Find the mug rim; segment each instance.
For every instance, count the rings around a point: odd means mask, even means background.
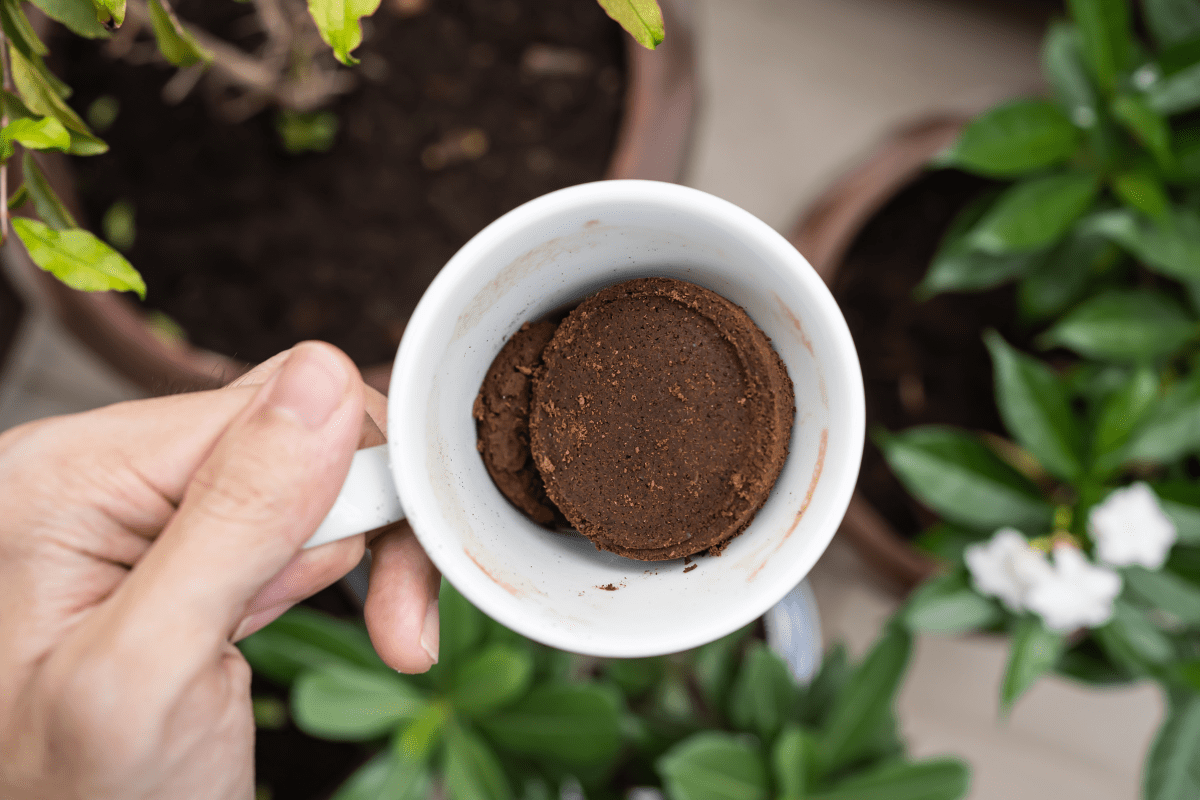
[[[656,205],[681,213],[702,212],[702,216],[717,216],[738,234],[768,247],[774,256],[789,264],[801,290],[813,301],[835,353],[849,353],[854,357],[843,360],[846,401],[838,412],[847,420],[848,440],[841,445],[851,453],[840,462],[839,473],[827,475],[833,485],[827,505],[838,520],[812,539],[811,558],[797,559],[788,575],[795,578],[787,586],[773,585],[773,591],[760,591],[759,603],[750,604],[758,618],[804,578],[827,548],[850,502],[860,468],[865,434],[865,395],[856,348],[841,311],[825,283],[807,261],[781,234],[741,207],[703,191],[675,184],[641,180],[612,180],[576,185],[540,196],[502,215],[469,240],[443,267],[417,305],[397,351],[389,389],[388,444],[393,483],[416,536],[437,567],[466,598],[479,606],[468,579],[463,581],[456,564],[438,563],[436,548],[425,547],[422,529],[428,506],[437,500],[416,491],[414,479],[423,473],[423,460],[406,435],[424,430],[424,420],[418,422],[410,407],[424,408],[413,394],[420,390],[416,374],[422,352],[441,343],[430,340],[432,323],[451,311],[462,312],[464,285],[482,256],[524,228],[546,218],[592,207],[631,202]],[[563,648],[603,656],[629,656],[646,654],[645,646],[628,648]],[[683,646],[661,652],[674,652],[711,641],[714,636],[680,636]],[[512,628],[514,624],[482,606],[480,610]],[[517,629],[529,638],[540,639],[522,627]]]

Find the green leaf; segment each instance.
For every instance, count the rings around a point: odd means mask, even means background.
[[[384,751],[370,760],[347,779],[329,800],[378,800],[383,797],[389,800],[424,800],[428,797],[431,782],[428,768],[421,764],[408,762],[398,758],[391,751]]]
[[[994,254],[1025,253],[1050,245],[1064,236],[1074,223],[1090,208],[1096,197],[1099,185],[1096,176],[1084,173],[1065,172],[1024,179],[1006,190],[968,236],[970,244],[981,251]]]
[[[1110,109],[1114,117],[1126,127],[1151,153],[1160,165],[1166,166],[1172,164],[1173,158],[1170,147],[1171,132],[1166,120],[1159,111],[1152,107],[1146,99],[1138,95],[1123,94],[1113,99]]]
[[[479,611],[447,581],[443,579],[439,594],[440,639],[439,644],[439,661],[435,668],[445,675],[451,675],[458,666],[480,643],[485,632],[485,616]]]
[[[1124,599],[1119,598],[1115,601],[1113,618],[1105,625],[1093,630],[1093,634],[1106,653],[1117,664],[1137,674],[1153,673],[1159,665],[1169,663],[1176,658],[1175,648],[1169,639],[1148,620],[1144,614]]]
[[[534,687],[527,696],[514,705],[479,720],[480,727],[500,747],[516,754],[557,760],[573,766],[602,765],[615,755],[621,743],[620,709],[610,693],[597,685],[577,684],[544,684]]]
[[[1191,379],[1177,385],[1155,404],[1146,421],[1132,435],[1122,453],[1122,463],[1135,462],[1168,463],[1200,448],[1200,373],[1193,373]]]
[[[184,28],[170,7],[161,0],[146,0],[151,21],[160,53],[171,63],[178,67],[184,68],[200,63],[210,64],[214,55],[200,45],[191,32]]]
[[[1078,145],[1079,132],[1056,104],[1044,100],[1022,99],[999,106],[977,117],[968,124],[954,145],[935,160],[939,166],[951,166],[988,177],[1014,177],[1036,170],[1062,163],[1070,157]]]
[[[970,785],[970,770],[962,762],[951,759],[938,759],[914,763],[897,763],[882,765],[843,780],[830,789],[805,795],[803,800],[957,800],[966,794]]]
[[[1063,653],[1056,664],[1056,671],[1063,676],[1088,685],[1107,687],[1127,684],[1137,677],[1123,666],[1114,664],[1093,638],[1089,637]]]
[[[451,800],[512,800],[513,792],[500,763],[495,755],[482,739],[457,725],[452,725],[446,731],[443,769],[446,789]]]
[[[705,731],[694,735],[674,746],[656,762],[656,769],[661,777],[668,800],[765,800],[768,796],[768,778],[761,754],[757,749],[740,738],[725,732]]]
[[[96,155],[106,152],[108,148],[104,142],[94,136],[82,120],[66,103],[42,73],[34,64],[19,53],[14,47],[10,47],[11,76],[21,98],[5,91],[4,100],[5,110],[12,119],[31,116],[53,116],[67,128],[71,136],[71,144],[68,152],[74,155]]]
[[[962,527],[943,522],[939,522],[922,532],[912,543],[915,547],[948,564],[961,564],[965,548],[980,539],[979,533]]]
[[[777,795],[782,798],[802,798],[807,796],[807,791],[815,782],[818,760],[818,744],[811,734],[794,724],[789,724],[781,731],[771,750],[771,764]]]
[[[12,218],[13,229],[27,249],[31,258],[38,267],[49,272],[71,288],[86,291],[134,291],[144,299],[146,288],[141,277],[125,258],[89,232],[79,229],[58,231],[32,219]]]
[[[662,13],[656,0],[598,0],[600,5],[610,17],[616,21],[642,46],[652,51],[665,39],[665,31]]]
[[[26,185],[22,184],[9,198],[7,205],[10,211],[18,210],[26,204],[30,198],[29,192]]]
[[[372,15],[379,8],[380,0],[308,0],[308,8],[322,38],[332,49],[339,61],[348,66],[358,64],[358,59],[349,54],[362,42],[361,17]]]
[[[422,694],[407,683],[399,675],[336,664],[329,664],[318,669],[302,673],[294,684],[291,697],[293,717],[300,728],[311,735],[334,740],[368,740],[392,732],[401,721],[413,719],[424,710],[428,702]]]
[[[1183,544],[1200,545],[1200,484],[1190,480],[1181,480],[1153,484],[1152,488],[1159,499],[1160,505],[1176,526],[1178,541]]]
[[[1062,634],[1048,630],[1037,617],[1023,617],[1018,623],[1012,638],[1007,666],[1001,688],[1001,706],[1007,712],[1020,696],[1039,678],[1052,668],[1063,650],[1064,638]]]
[[[263,629],[241,641],[238,646],[255,671],[280,684],[289,685],[304,671],[323,668],[331,665],[363,668],[394,675],[393,671],[377,656],[365,628],[298,605]]]
[[[37,164],[32,154],[27,152],[23,155],[22,166],[24,184],[33,200],[39,216],[52,229],[63,231],[79,227],[72,215],[55,193]]]
[[[1023,313],[1032,318],[1041,319],[1060,313],[1082,294],[1098,265],[1118,252],[1116,247],[1102,237],[1079,231],[1078,227],[1032,269],[1025,273],[1018,287],[1018,295]]]
[[[1200,36],[1200,3],[1195,0],[1142,0],[1142,12],[1147,27],[1161,49]]]
[[[1111,93],[1116,84],[1117,76],[1128,67],[1132,53],[1132,40],[1129,28],[1129,17],[1126,0],[1068,0],[1069,10],[1080,31],[1083,54],[1100,86]]]
[[[1154,369],[1144,365],[1133,371],[1128,380],[1106,400],[1099,413],[1094,429],[1091,447],[1091,456],[1094,473],[1104,475],[1120,468],[1121,452],[1130,437],[1151,411],[1159,390],[1159,379]]]
[[[1159,731],[1147,757],[1143,778],[1143,792],[1146,800],[1189,800],[1200,796],[1200,694],[1189,694],[1184,698],[1170,704],[1167,717]]]
[[[913,631],[947,635],[963,633],[988,627],[1002,619],[1003,615],[998,606],[991,600],[982,596],[969,587],[962,573],[956,573],[932,578],[910,596],[899,615],[899,621]]]
[[[13,47],[19,49],[26,58],[37,59],[48,54],[49,50],[37,35],[19,3],[13,0],[0,4],[0,18],[5,33],[8,37]]]
[[[1184,281],[1200,280],[1200,218],[1192,211],[1176,207],[1169,212],[1165,223],[1156,223],[1139,217],[1126,210],[1113,210],[1093,215],[1083,224],[1088,231],[1107,237],[1123,247],[1146,264],[1153,271]]]
[[[6,141],[15,141],[30,149],[66,151],[70,145],[70,136],[65,127],[54,117],[44,117],[39,120],[28,118],[16,119],[0,130],[0,136]]]
[[[288,153],[296,155],[308,152],[327,152],[334,146],[339,125],[339,120],[333,112],[326,110],[304,113],[286,110],[282,110],[276,113],[276,129],[284,148]]]
[[[835,699],[825,724],[823,738],[828,769],[832,771],[855,760],[868,748],[881,725],[889,719],[893,702],[906,670],[912,644],[911,634],[897,625],[890,625],[847,681]]]
[[[878,443],[891,469],[914,496],[946,519],[972,528],[989,531],[1006,526],[1013,526],[1035,535],[1046,529],[1051,522],[1052,508],[1040,496],[1035,485],[997,457],[974,436],[954,429],[937,426],[925,426],[910,429],[897,435],[883,435]]]
[[[94,39],[109,38],[109,33],[97,18],[96,7],[91,0],[29,0],[48,17],[61,23],[74,33],[82,37]]]
[[[733,683],[738,666],[741,643],[751,631],[753,625],[747,625],[737,631],[699,648],[695,652],[695,674],[705,701],[714,708],[724,708],[729,690]]]
[[[1195,335],[1197,328],[1196,321],[1170,296],[1150,290],[1112,290],[1091,298],[1070,312],[1042,336],[1039,342],[1043,347],[1061,346],[1069,348],[1089,358],[1141,363],[1158,362],[1171,356]]]
[[[1200,624],[1200,589],[1182,578],[1161,570],[1149,570],[1140,566],[1132,566],[1121,570],[1126,586],[1154,607],[1169,613],[1181,621],[1193,625]]]
[[[1078,34],[1074,26],[1066,23],[1055,23],[1050,26],[1043,43],[1042,56],[1043,70],[1053,87],[1070,120],[1079,128],[1091,128],[1096,124],[1098,117],[1096,93],[1082,60]]]
[[[635,659],[614,659],[604,662],[604,675],[619,687],[627,697],[636,698],[643,695],[662,679],[665,669],[665,664],[663,658],[639,658]]]
[[[473,716],[489,712],[502,707],[516,700],[528,690],[533,676],[533,660],[529,653],[522,649],[507,645],[492,645],[463,663],[455,672],[447,697],[455,708],[462,713]]]
[[[1133,169],[1115,175],[1112,180],[1113,193],[1127,206],[1142,213],[1156,221],[1166,221],[1169,210],[1169,199],[1159,179],[1147,169]]]
[[[838,641],[825,654],[820,669],[802,696],[803,703],[798,717],[801,721],[813,726],[820,727],[824,725],[830,710],[852,672],[845,646]]]
[[[1145,97],[1146,104],[1154,111],[1161,115],[1172,115],[1191,110],[1200,104],[1200,64],[1194,64],[1158,80],[1147,89]]]
[[[769,742],[782,726],[786,716],[796,703],[798,692],[787,664],[762,642],[753,642],[746,653],[729,697],[729,718],[735,728],[757,734],[762,742]]]
[[[1081,434],[1065,388],[1054,372],[1044,363],[1021,353],[1009,346],[997,332],[989,329],[983,337],[993,361],[996,392],[996,403],[1006,427],[1016,441],[1028,450],[1049,473],[1068,481],[1076,481],[1082,475],[1081,448]]]
[[[107,22],[111,20],[114,27],[118,27],[122,25],[124,21],[126,8],[126,0],[93,0],[97,11],[98,18],[100,22]]]
[[[429,703],[423,711],[410,721],[393,741],[393,751],[404,761],[411,764],[426,764],[440,740],[447,724],[452,718],[452,712],[443,702]]]

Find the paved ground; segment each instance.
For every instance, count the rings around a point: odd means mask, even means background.
[[[1002,3],[967,0],[694,0],[691,10],[698,40],[704,95],[685,182],[736,202],[784,231],[821,190],[898,125],[933,111],[976,111],[1001,98],[1037,88],[1040,23]],[[996,698],[1005,656],[1004,643],[985,637],[946,639],[926,636],[921,641],[900,704],[901,723],[917,755],[959,753],[970,760],[975,770],[972,800],[1003,800],[1018,796],[1035,800],[1123,800],[1136,797],[1142,759],[1163,711],[1156,692],[1148,686],[1099,693],[1051,678],[1037,685],[1005,721],[997,717]],[[27,324],[20,352],[0,373],[0,430],[30,419],[85,409],[137,395],[133,388],[111,374],[40,311]],[[812,575],[827,639],[845,639],[856,653],[865,650],[896,603],[849,549],[835,541]]]

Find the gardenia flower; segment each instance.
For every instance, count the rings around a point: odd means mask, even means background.
[[[1113,491],[1103,502],[1092,509],[1089,515],[1089,532],[1096,548],[1096,553],[1101,561],[1114,566],[1127,566],[1138,564],[1153,570],[1160,569],[1177,537],[1176,527],[1162,509],[1153,491],[1142,481],[1130,486]]]
[[[1030,546],[1023,534],[1012,528],[1004,528],[997,531],[988,543],[969,545],[964,552],[964,559],[971,574],[973,586],[982,594],[999,598],[1003,604],[1013,612],[1019,612],[1027,608],[1026,601],[1030,589],[1052,578],[1053,568],[1043,553]]]
[[[1121,590],[1122,581],[1119,575],[1111,569],[1090,563],[1079,549],[1068,545],[1059,545],[1053,550],[1054,568],[1050,577],[1040,580],[1029,589],[1025,600],[1026,608],[1040,615],[1049,630],[1067,632],[1082,627],[1097,627],[1107,622],[1113,615],[1113,602]]]

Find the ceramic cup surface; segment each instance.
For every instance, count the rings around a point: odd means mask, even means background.
[[[861,372],[850,334],[830,292],[808,263],[783,237],[746,211],[703,192],[671,184],[642,181],[607,181],[572,187],[538,198],[506,214],[473,238],[448,262],[419,303],[399,347],[390,385],[387,460],[401,506],[422,545],[442,574],[478,608],[520,634],[560,649],[606,657],[642,657],[680,651],[712,641],[764,614],[802,580],[827,546],[845,512],[858,474],[864,438],[864,402]],[[491,481],[477,448],[472,406],[488,367],[503,344],[523,323],[570,306],[602,288],[631,278],[665,276],[699,284],[741,306],[771,339],[795,386],[797,413],[787,461],[773,491],[748,528],[717,557],[695,556],[697,567],[684,574],[683,561],[643,562],[600,551],[580,535],[551,532],[533,523],[507,502]]]

